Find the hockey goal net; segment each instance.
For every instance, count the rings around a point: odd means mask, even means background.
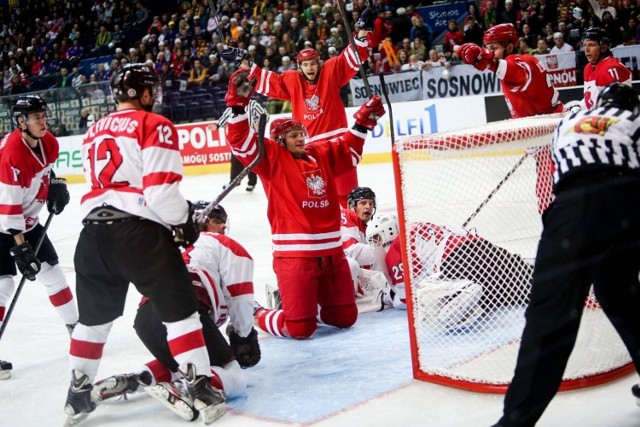
[[[393,154],[398,210],[403,246],[414,378],[481,392],[504,392],[512,378],[522,331],[538,240],[542,229],[541,213],[551,201],[552,169],[549,144],[560,117],[554,115],[503,121],[465,130],[407,138],[397,142]],[[603,383],[631,372],[630,356],[592,294],[587,299],[577,342],[565,372],[562,389],[566,390]]]

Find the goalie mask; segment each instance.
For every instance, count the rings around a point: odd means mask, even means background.
[[[377,246],[388,247],[399,234],[398,222],[395,214],[390,214],[388,215],[382,215],[371,220],[367,225],[366,234],[367,242],[371,245],[377,247]]]

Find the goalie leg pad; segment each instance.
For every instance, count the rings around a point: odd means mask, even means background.
[[[360,284],[366,295],[377,295],[379,292],[389,288],[389,285],[386,278],[382,272],[363,268],[360,272],[359,280]]]
[[[428,330],[447,330],[463,328],[472,324],[484,313],[479,303],[483,292],[481,285],[468,280],[447,281],[426,279],[419,284],[418,301],[422,326]]]

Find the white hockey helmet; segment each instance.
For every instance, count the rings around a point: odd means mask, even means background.
[[[380,246],[385,247],[390,245],[399,234],[399,230],[397,216],[394,214],[389,214],[385,215],[380,215],[371,219],[367,225],[366,234],[367,242],[373,246]]]

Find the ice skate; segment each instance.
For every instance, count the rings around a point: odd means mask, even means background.
[[[5,380],[11,378],[12,373],[12,369],[13,367],[11,363],[6,361],[0,360],[0,380]]]
[[[69,389],[66,403],[63,411],[69,416],[65,424],[65,427],[75,426],[88,417],[89,413],[95,410],[96,406],[91,397],[92,386],[87,375],[79,371],[73,370],[72,375],[73,378]]]
[[[197,419],[199,415],[199,411],[194,407],[188,396],[183,393],[181,393],[179,389],[171,383],[162,382],[152,386],[148,386],[144,388],[147,393],[156,399],[181,418],[187,421],[193,421]]]
[[[195,367],[191,364],[179,366],[179,371],[184,377],[186,384],[187,390],[193,402],[193,406],[201,413],[205,424],[212,423],[223,415],[226,411],[226,404],[225,406],[226,397],[222,391],[214,387],[210,383],[210,378],[203,375],[196,376]]]
[[[140,385],[144,387],[150,386],[152,382],[151,374],[147,371],[141,371],[143,372],[116,375],[106,378],[95,383],[92,390],[92,396],[94,400],[99,401],[122,396],[126,401],[128,393],[135,393],[138,389]]]
[[[252,192],[255,188],[255,185],[253,184],[248,184],[246,188],[247,193],[248,192]]]
[[[632,393],[636,398],[636,403],[639,407],[640,405],[640,384],[635,384],[637,385],[632,386]]]

